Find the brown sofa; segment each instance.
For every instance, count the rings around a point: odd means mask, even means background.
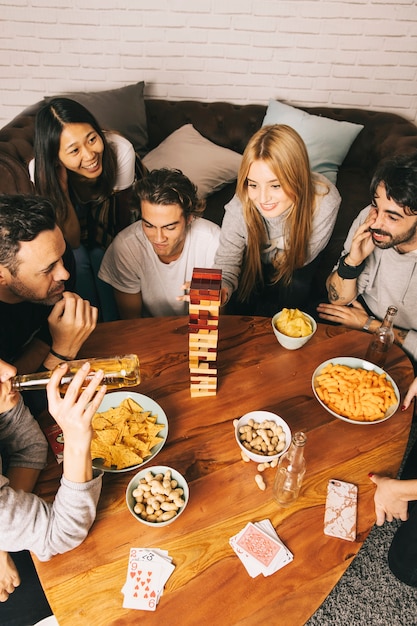
[[[400,153],[409,153],[417,150],[417,127],[405,119],[395,114],[365,110],[317,107],[302,108],[309,113],[341,121],[346,121],[364,125],[363,129],[353,143],[339,170],[337,184],[342,197],[342,203],[332,237],[322,257],[316,277],[317,289],[322,289],[326,278],[341,250],[348,228],[359,211],[369,203],[369,184],[376,165],[384,157]],[[147,129],[147,150],[152,150],[174,131],[186,124],[191,124],[204,136],[216,144],[242,153],[251,135],[261,127],[267,106],[261,105],[238,105],[221,102],[206,103],[195,101],[175,101],[144,99]],[[0,130],[0,193],[30,193],[32,189],[28,174],[27,165],[33,155],[34,118],[42,103],[39,102],[25,110]],[[234,182],[207,198],[206,217],[221,225],[224,205],[234,194]]]

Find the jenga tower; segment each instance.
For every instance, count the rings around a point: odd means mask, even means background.
[[[216,395],[217,387],[217,352],[219,311],[221,300],[221,281],[222,275],[221,270],[194,268],[190,287],[189,324],[189,356],[190,378],[190,391],[192,397]]]

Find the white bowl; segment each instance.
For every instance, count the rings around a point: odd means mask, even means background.
[[[164,428],[159,431],[158,436],[163,440],[151,448],[151,454],[144,459],[142,463],[124,468],[118,469],[114,467],[104,467],[99,460],[93,459],[93,467],[103,470],[104,472],[115,473],[131,471],[143,466],[151,461],[157,455],[164,445],[166,441],[168,433],[168,422],[167,417],[161,406],[156,402],[150,398],[140,393],[128,391],[109,392],[105,395],[96,413],[101,413],[113,408],[118,407],[125,399],[130,398],[142,407],[146,411],[150,411],[157,416],[157,424],[164,424]]]
[[[399,390],[394,380],[386,371],[374,364],[361,358],[351,357],[335,357],[324,362],[319,365],[314,372],[312,378],[312,386],[315,397],[324,408],[331,414],[339,419],[352,424],[361,425],[368,425],[381,423],[394,415],[398,408],[400,400],[400,395]],[[388,381],[390,381],[393,387],[397,401],[394,405],[392,405],[381,419],[372,421],[354,420],[339,414],[328,407],[319,397],[316,390],[316,378],[327,364],[344,365],[355,369],[360,368],[370,371],[374,371],[378,374],[385,374]]]
[[[172,523],[180,516],[187,506],[189,499],[189,489],[186,479],[176,470],[167,466],[151,466],[141,470],[132,478],[127,487],[126,492],[126,502],[129,510],[136,520],[150,527],[161,527]],[[136,503],[133,492],[139,484],[140,480],[145,477],[149,471],[154,475],[161,473],[164,474],[168,469],[171,473],[171,478],[178,482],[178,487],[182,488],[184,493],[182,497],[185,501],[185,503],[178,511],[174,518],[161,522],[155,521],[148,521],[142,518],[133,510]]]
[[[258,463],[269,462],[279,458],[283,454],[286,452],[291,442],[291,431],[288,425],[280,416],[268,411],[259,410],[250,412],[242,416],[238,421],[235,427],[235,438],[241,450],[252,460]],[[248,421],[252,419],[257,423],[261,423],[265,420],[270,420],[281,426],[285,435],[285,446],[283,450],[273,455],[266,455],[249,450],[244,446],[239,437],[239,428],[248,424]]]
[[[317,324],[313,317],[308,314],[304,312],[303,313],[310,321],[313,329],[312,333],[304,337],[291,337],[282,333],[277,329],[276,324],[277,321],[282,312],[282,310],[273,316],[272,321],[272,328],[275,335],[279,343],[285,348],[289,350],[295,350],[300,348],[308,342],[313,336],[317,329]]]

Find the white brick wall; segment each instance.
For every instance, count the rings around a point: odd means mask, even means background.
[[[0,0],[0,127],[26,107],[44,96],[72,90],[96,90],[118,87],[144,79],[147,97],[211,101],[222,100],[238,103],[267,103],[270,97],[294,104],[342,106],[393,111],[417,123],[416,75],[417,71],[417,4],[415,0],[206,0],[200,3],[192,0],[26,0]]]

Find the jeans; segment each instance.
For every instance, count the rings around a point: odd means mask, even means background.
[[[10,554],[19,572],[21,583],[9,597],[7,601],[0,603],[0,622],[1,626],[31,626],[39,621],[52,614],[52,612],[45,595],[36,572],[30,553],[26,551],[25,551]]]
[[[98,277],[98,273],[104,253],[104,250],[98,247],[88,249],[81,244],[79,248],[73,249],[76,265],[76,282],[75,289],[76,293],[84,299],[89,301],[92,305],[98,308],[100,321],[111,321],[119,319],[117,307],[111,285],[103,281]]]
[[[410,501],[408,509],[409,518],[398,528],[395,534],[388,553],[388,564],[393,574],[401,581],[413,587],[417,587],[417,501]],[[417,478],[417,440],[411,450],[408,456],[401,476],[401,480],[413,479]]]

